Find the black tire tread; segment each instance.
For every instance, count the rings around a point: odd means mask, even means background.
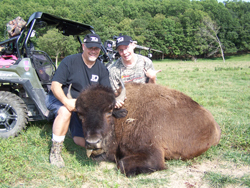
[[[15,110],[17,114],[18,118],[16,124],[13,129],[7,132],[1,132],[0,130],[0,137],[3,138],[15,137],[16,136],[24,129],[25,129],[28,122],[28,112],[27,107],[23,100],[18,96],[17,95],[7,91],[0,91],[0,103],[9,103]]]

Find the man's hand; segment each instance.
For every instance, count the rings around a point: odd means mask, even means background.
[[[162,71],[160,70],[156,70],[150,69],[146,70],[144,67],[144,72],[149,79],[149,82],[152,83],[156,83],[156,74]]]
[[[74,111],[76,111],[75,105],[76,101],[76,99],[71,99],[67,98],[63,91],[62,86],[62,84],[58,82],[54,81],[52,81],[51,89],[55,97],[71,112]]]
[[[119,108],[118,109],[122,107],[124,105],[124,101],[118,100],[116,102],[115,108]]]
[[[76,101],[76,99],[68,99],[68,100],[65,104],[65,106],[68,110],[72,112],[72,111],[76,111],[75,105]]]

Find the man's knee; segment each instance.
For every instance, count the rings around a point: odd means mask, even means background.
[[[76,144],[82,147],[85,147],[85,139],[82,137],[74,136],[73,139],[75,143]]]
[[[58,111],[57,117],[58,116],[61,118],[66,119],[70,119],[71,117],[72,112],[69,111],[65,106],[61,106]]]

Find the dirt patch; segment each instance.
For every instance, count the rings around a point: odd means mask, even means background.
[[[212,172],[218,174],[225,176],[229,176],[232,178],[242,178],[242,177],[250,174],[250,166],[244,166],[244,165],[218,159],[211,161],[207,160],[202,162],[195,162],[189,166],[185,166],[188,164],[170,164],[166,170],[160,171],[155,172],[147,175],[139,175],[135,177],[128,178],[123,175],[121,175],[117,168],[115,163],[105,162],[101,162],[96,166],[95,170],[91,172],[86,176],[86,180],[82,186],[82,188],[97,187],[115,187],[117,186],[127,188],[133,187],[154,188],[209,188],[214,187],[208,180],[204,178],[205,175]],[[221,185],[227,188],[244,188],[248,186],[244,185],[240,185],[240,181],[239,184],[231,184]]]
[[[186,167],[170,167],[169,169],[170,173],[169,180],[170,178],[170,183],[167,187],[189,188],[193,188],[191,187],[198,188],[207,188],[211,187],[205,179],[203,178],[206,173],[211,172],[212,172],[233,177],[234,178],[240,178],[245,175],[250,173],[250,167],[248,166],[240,166],[234,163],[227,162],[211,161],[207,161],[201,163]],[[233,187],[244,187],[246,186],[234,185],[229,185],[228,188]]]

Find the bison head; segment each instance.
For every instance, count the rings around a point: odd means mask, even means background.
[[[90,156],[91,154],[96,155],[103,153],[104,146],[107,139],[114,136],[114,117],[123,117],[127,115],[126,110],[122,109],[123,110],[114,110],[114,108],[116,101],[115,95],[112,89],[108,87],[106,87],[99,85],[94,85],[88,87],[81,93],[77,99],[76,103],[76,107],[78,115],[82,123],[83,132],[86,143],[87,155]]]

